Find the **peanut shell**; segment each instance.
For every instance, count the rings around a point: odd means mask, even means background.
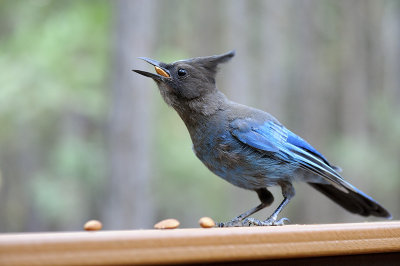
[[[96,220],[91,220],[87,221],[84,225],[84,230],[89,231],[96,231],[102,229],[102,223],[100,221]]]
[[[156,229],[172,229],[177,228],[180,224],[180,222],[178,220],[174,219],[165,219],[155,224],[154,227]]]
[[[210,228],[215,227],[216,224],[215,224],[214,220],[209,217],[202,217],[201,219],[200,217],[199,223],[202,228]]]

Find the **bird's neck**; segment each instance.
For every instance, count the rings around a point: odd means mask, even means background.
[[[185,123],[189,131],[197,127],[202,124],[206,123],[207,120],[214,115],[220,110],[222,109],[224,104],[227,100],[226,96],[216,89],[215,91],[204,96],[192,100],[186,103],[183,108],[175,108],[178,113],[182,119]]]

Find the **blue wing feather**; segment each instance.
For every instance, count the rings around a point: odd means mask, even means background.
[[[354,186],[345,181],[335,170],[335,168],[331,166],[324,156],[304,140],[287,129],[283,126],[271,120],[260,124],[249,119],[239,119],[231,122],[231,133],[240,141],[245,144],[254,148],[268,152],[273,152],[282,158],[289,158],[299,163],[300,167],[319,175],[327,179],[331,183],[343,191],[344,187],[351,190],[354,190]]]
[[[254,148],[268,152],[279,152],[279,149],[274,142],[277,140],[272,136],[272,132],[268,125],[269,124],[264,124],[259,129],[255,123],[248,119],[237,119],[230,124],[232,129],[230,133],[238,139],[243,143],[248,145]]]
[[[269,152],[278,152],[279,150],[270,140],[263,135],[258,133],[257,131],[243,132],[238,131],[240,130],[233,130],[232,133],[234,136],[238,138],[241,142],[257,149]]]
[[[288,135],[287,142],[298,147],[310,152],[321,158],[325,163],[329,164],[327,160],[323,155],[310,145],[310,144],[300,137],[288,130],[289,134]]]

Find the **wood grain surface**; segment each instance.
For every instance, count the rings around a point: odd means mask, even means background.
[[[298,258],[379,253],[400,252],[400,221],[387,222],[334,224],[308,225],[289,225],[277,227],[212,228],[208,229],[199,228],[193,229],[149,230],[114,231],[40,233],[0,234],[0,265],[110,265],[133,264],[201,263]]]

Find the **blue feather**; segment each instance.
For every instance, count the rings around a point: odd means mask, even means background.
[[[339,189],[345,191],[344,187],[351,190],[354,190],[354,186],[345,181],[335,170],[335,168],[331,166],[324,156],[304,140],[281,125],[276,123],[272,120],[260,124],[253,120],[247,119],[237,119],[231,123],[232,131],[230,133],[243,143],[254,148],[264,151],[274,153],[278,156],[299,163],[300,167],[323,177],[328,181]]]
[[[314,154],[322,159],[325,163],[329,164],[326,158],[319,152],[307,142],[303,139],[295,134],[288,130],[288,135],[287,142],[291,144],[301,148]]]

